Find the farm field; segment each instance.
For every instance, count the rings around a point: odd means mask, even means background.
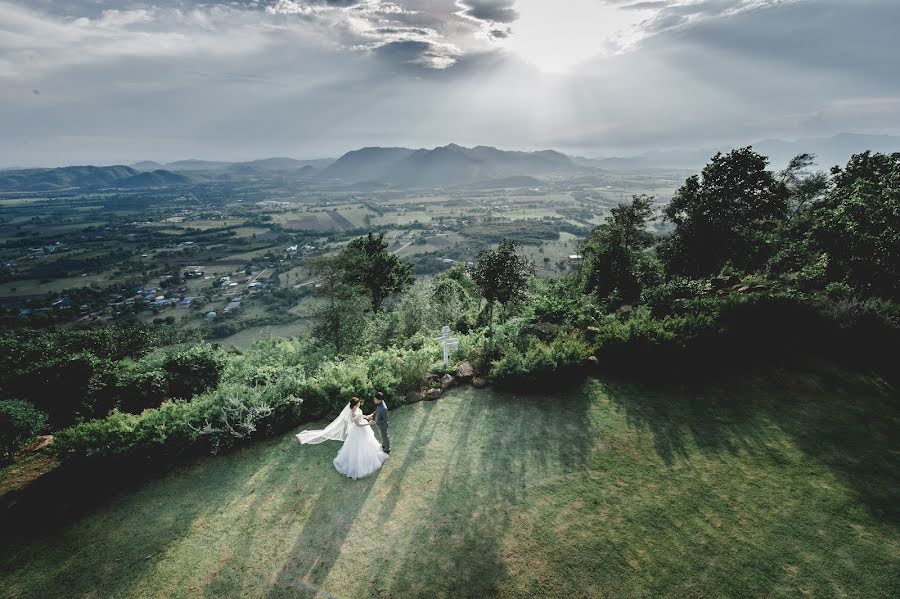
[[[639,193],[654,194],[662,206],[680,182],[678,171],[651,171],[644,173],[596,173],[588,177],[546,180],[534,188],[461,186],[448,188],[353,190],[310,182],[280,183],[276,180],[244,180],[238,185],[219,186],[213,182],[196,183],[185,189],[153,189],[88,193],[60,191],[49,194],[6,194],[0,201],[0,298],[4,311],[0,315],[15,323],[71,322],[80,325],[132,317],[143,322],[175,321],[184,329],[214,340],[236,334],[235,328],[252,328],[239,342],[249,342],[268,325],[283,326],[286,311],[299,316],[301,299],[314,289],[296,286],[309,281],[305,268],[309,258],[338,252],[353,238],[371,231],[384,233],[391,252],[414,264],[414,275],[427,278],[457,263],[471,262],[479,251],[509,237],[523,243],[522,252],[534,262],[539,277],[555,277],[577,266],[568,256],[578,254],[580,241],[607,215],[610,207]],[[231,314],[225,327],[206,317],[210,311],[218,312],[240,296],[242,309]],[[278,300],[279,308],[272,307],[271,294],[278,288],[293,289],[297,297]],[[268,274],[252,289],[246,286],[264,272]],[[189,298],[194,309],[174,308]]]

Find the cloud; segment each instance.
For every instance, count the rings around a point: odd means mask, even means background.
[[[475,20],[491,24],[506,23],[512,23],[520,17],[518,11],[513,8],[515,4],[515,0],[458,0],[457,5],[462,9],[456,14]]]
[[[166,160],[190,157],[248,159],[271,155],[310,157],[338,154],[362,145],[436,146],[451,141],[526,149],[549,147],[591,155],[635,152],[654,147],[704,147],[776,137],[823,136],[844,131],[900,133],[900,81],[894,75],[900,45],[893,30],[900,19],[900,4],[894,0],[656,0],[575,0],[553,3],[534,0],[492,3],[455,0],[361,0],[357,2],[290,0],[206,0],[203,4],[179,0],[0,0],[0,164],[118,163],[148,158]],[[558,60],[561,47],[545,39],[551,21],[561,37],[578,37],[571,70],[542,72],[531,66],[517,41]],[[587,13],[599,6],[601,18],[580,18],[579,6]]]

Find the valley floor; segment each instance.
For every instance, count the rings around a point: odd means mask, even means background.
[[[114,497],[71,524],[0,551],[0,597],[303,597],[390,597],[867,596],[897,596],[900,577],[900,426],[897,390],[879,379],[819,368],[819,372],[767,371],[705,386],[649,385],[595,378],[548,394],[528,395],[459,389],[436,402],[394,409],[391,422],[393,452],[383,469],[371,478],[355,482],[341,477],[331,465],[338,443],[302,446],[289,434],[184,467]]]

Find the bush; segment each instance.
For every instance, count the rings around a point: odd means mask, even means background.
[[[708,293],[711,285],[705,280],[696,280],[683,277],[676,277],[668,282],[648,288],[642,291],[640,297],[640,304],[648,307],[654,317],[661,317],[675,313],[679,304],[687,300],[695,299]]]
[[[0,462],[4,461],[25,444],[31,441],[43,430],[47,423],[47,415],[36,408],[32,403],[21,400],[0,400]]]
[[[281,393],[282,389],[271,390],[267,388],[224,385],[219,389],[197,398],[193,401],[167,401],[158,408],[148,409],[137,415],[123,413],[115,409],[105,418],[78,424],[62,431],[58,434],[53,445],[60,457],[66,460],[145,458],[149,459],[176,458],[207,452],[213,453],[249,440],[282,431],[299,423],[301,400],[292,395]]]
[[[565,334],[557,337],[547,344],[532,336],[525,336],[519,347],[506,347],[500,358],[492,362],[489,375],[498,383],[513,386],[519,386],[545,382],[549,377],[578,366],[591,354],[591,349],[584,340],[573,334]]]
[[[826,285],[825,290],[825,294],[829,300],[836,301],[847,301],[853,296],[853,289],[847,284],[843,282],[833,282]]]
[[[167,374],[168,384],[168,393],[169,397],[188,399],[216,386],[219,381],[220,375],[225,365],[224,353],[218,348],[205,344],[200,344],[168,354],[161,364],[162,368]]]

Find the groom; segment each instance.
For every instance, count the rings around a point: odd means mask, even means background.
[[[374,420],[375,425],[378,427],[382,444],[382,448],[385,453],[390,454],[390,442],[388,434],[388,409],[384,400],[384,396],[382,392],[375,392],[374,399],[376,406],[376,410],[368,417],[370,421]]]

